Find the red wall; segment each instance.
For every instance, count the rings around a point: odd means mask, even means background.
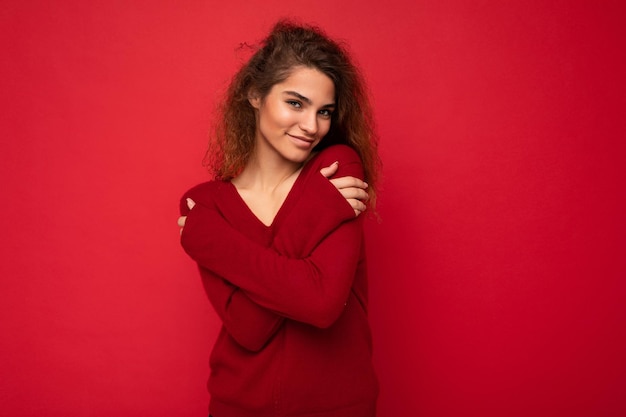
[[[375,102],[386,172],[379,204],[382,223],[368,223],[371,270],[371,320],[375,337],[375,359],[382,386],[379,416],[408,416],[626,416],[626,257],[624,184],[625,32],[620,1],[455,1],[335,2],[231,1],[221,4],[205,1],[27,1],[3,1],[0,19],[2,109],[0,151],[2,258],[0,264],[0,414],[10,416],[205,416],[208,354],[219,325],[204,295],[194,266],[178,246],[177,199],[186,188],[207,178],[201,163],[211,111],[217,95],[242,57],[235,50],[240,43],[256,41],[278,16],[297,15],[321,25],[333,36],[347,39],[368,77]]]

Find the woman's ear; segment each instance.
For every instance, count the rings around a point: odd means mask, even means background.
[[[261,100],[260,96],[257,91],[250,90],[248,94],[248,100],[252,107],[256,109],[259,109],[261,104]]]

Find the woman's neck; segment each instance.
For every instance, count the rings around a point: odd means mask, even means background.
[[[255,189],[259,191],[272,193],[286,181],[291,178],[299,172],[304,164],[291,162],[279,157],[264,157],[254,152],[250,159],[241,173],[231,181],[240,189]]]

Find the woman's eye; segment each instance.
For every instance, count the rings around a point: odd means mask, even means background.
[[[323,109],[319,111],[319,114],[323,116],[323,117],[330,118],[332,114],[333,113],[329,110],[327,109]]]
[[[298,101],[292,100],[288,100],[287,103],[288,104],[293,107],[297,108],[301,108],[302,106],[300,102]]]

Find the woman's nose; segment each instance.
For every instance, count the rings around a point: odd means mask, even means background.
[[[310,135],[316,134],[318,130],[318,121],[316,112],[307,112],[302,114],[302,118],[300,120],[299,127],[305,132]]]

